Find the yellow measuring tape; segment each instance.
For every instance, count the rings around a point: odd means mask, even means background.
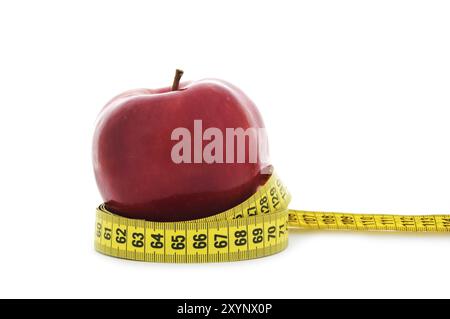
[[[450,215],[372,215],[305,211],[287,209],[291,198],[289,193],[275,172],[263,187],[244,202],[222,213],[198,220],[179,222],[154,222],[122,217],[108,211],[104,205],[98,206],[96,215],[95,246],[96,250],[106,255],[133,260],[154,262],[187,263],[221,262],[251,259],[271,255],[281,251],[286,248],[288,240],[288,228],[296,227],[300,228],[369,231],[450,232]]]

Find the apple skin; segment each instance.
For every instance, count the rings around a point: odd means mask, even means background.
[[[264,184],[270,176],[267,172],[268,166],[259,160],[255,163],[187,163],[175,164],[171,158],[171,149],[178,141],[171,140],[172,131],[179,127],[186,127],[193,134],[194,120],[202,120],[203,130],[212,127],[218,128],[225,134],[225,128],[264,128],[264,123],[254,103],[238,88],[224,81],[213,79],[206,79],[198,81],[181,83],[178,90],[172,91],[170,87],[155,90],[147,89],[139,89],[125,92],[112,99],[100,112],[93,140],[93,164],[97,184],[106,206],[110,210],[122,216],[153,221],[178,221],[202,218],[219,213],[235,206],[256,192],[258,187]],[[203,146],[209,143],[204,141]]]

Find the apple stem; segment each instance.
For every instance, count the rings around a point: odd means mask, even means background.
[[[176,71],[172,87],[172,91],[174,91],[178,90],[179,86],[180,80],[184,72],[182,70],[178,69],[176,69]]]

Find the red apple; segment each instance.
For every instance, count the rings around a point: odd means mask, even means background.
[[[207,79],[194,82],[178,83],[182,73],[178,72],[173,87],[158,89],[139,89],[126,92],[115,97],[101,111],[95,131],[93,145],[93,162],[97,184],[108,209],[122,216],[157,221],[177,221],[201,218],[221,212],[238,204],[256,192],[257,188],[266,182],[268,165],[258,157],[257,162],[211,163],[175,163],[171,156],[172,148],[179,142],[170,138],[175,128],[183,127],[194,133],[194,120],[202,120],[203,129],[214,127],[226,132],[226,128],[264,128],[263,120],[253,102],[236,87],[224,81],[213,79]],[[208,145],[208,141],[201,141],[202,146]]]

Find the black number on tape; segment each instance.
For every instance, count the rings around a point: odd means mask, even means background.
[[[276,183],[279,189],[280,194],[283,200],[284,198],[285,200],[286,192],[285,187],[283,185],[280,180],[276,180],[278,181]]]
[[[247,240],[246,235],[247,237],[247,232],[244,230],[236,231],[234,235],[235,235],[236,240],[235,241],[235,245],[238,246],[242,246],[247,244]]]
[[[281,224],[279,227],[279,236],[280,238],[283,234],[284,236],[285,230],[284,232],[285,226],[285,224]]]
[[[101,223],[97,223],[96,226],[96,235],[97,237],[101,237],[101,233],[102,225]]]
[[[263,240],[263,229],[261,228],[256,228],[252,231],[253,237],[253,243],[258,244],[256,243],[261,243]]]
[[[274,208],[278,208],[277,207],[279,204],[279,199],[277,195],[276,188],[274,187],[272,187],[270,191],[270,194],[272,198],[272,204]]]
[[[177,250],[181,250],[185,248],[185,243],[186,237],[182,235],[176,235],[178,236],[173,236],[171,237],[172,243],[171,248]]]
[[[247,210],[248,217],[249,216],[253,216],[257,215],[257,209],[254,205],[253,207],[249,207]]]
[[[126,230],[120,229],[122,228],[117,228],[116,231],[116,242],[120,244],[122,244],[126,243]]]
[[[420,220],[422,224],[424,227],[435,226],[435,219],[431,217],[421,217]]]
[[[261,210],[262,213],[264,214],[269,213],[269,208],[267,196],[263,196],[260,200]]]
[[[135,232],[135,233],[132,234],[133,242],[132,240],[132,245],[137,248],[143,247],[144,245],[144,234]]]
[[[270,226],[268,229],[268,240],[269,242],[271,238],[272,239],[276,238],[275,231],[276,233],[276,227],[274,226]]]
[[[107,240],[111,240],[111,234],[112,230],[109,228],[105,228],[104,231],[105,231],[104,234],[104,239]]]
[[[206,234],[197,234],[193,236],[194,244],[193,242],[193,247],[196,249],[201,249],[206,248],[207,244],[206,242],[207,236]]]
[[[163,244],[162,239],[163,239],[163,235],[158,233],[159,234],[151,234],[151,237],[156,241],[152,241],[150,245],[152,248],[159,249],[163,248]]]
[[[214,237],[214,247],[219,249],[222,248],[226,248],[228,244],[227,241],[227,236],[225,235],[215,234]]]

